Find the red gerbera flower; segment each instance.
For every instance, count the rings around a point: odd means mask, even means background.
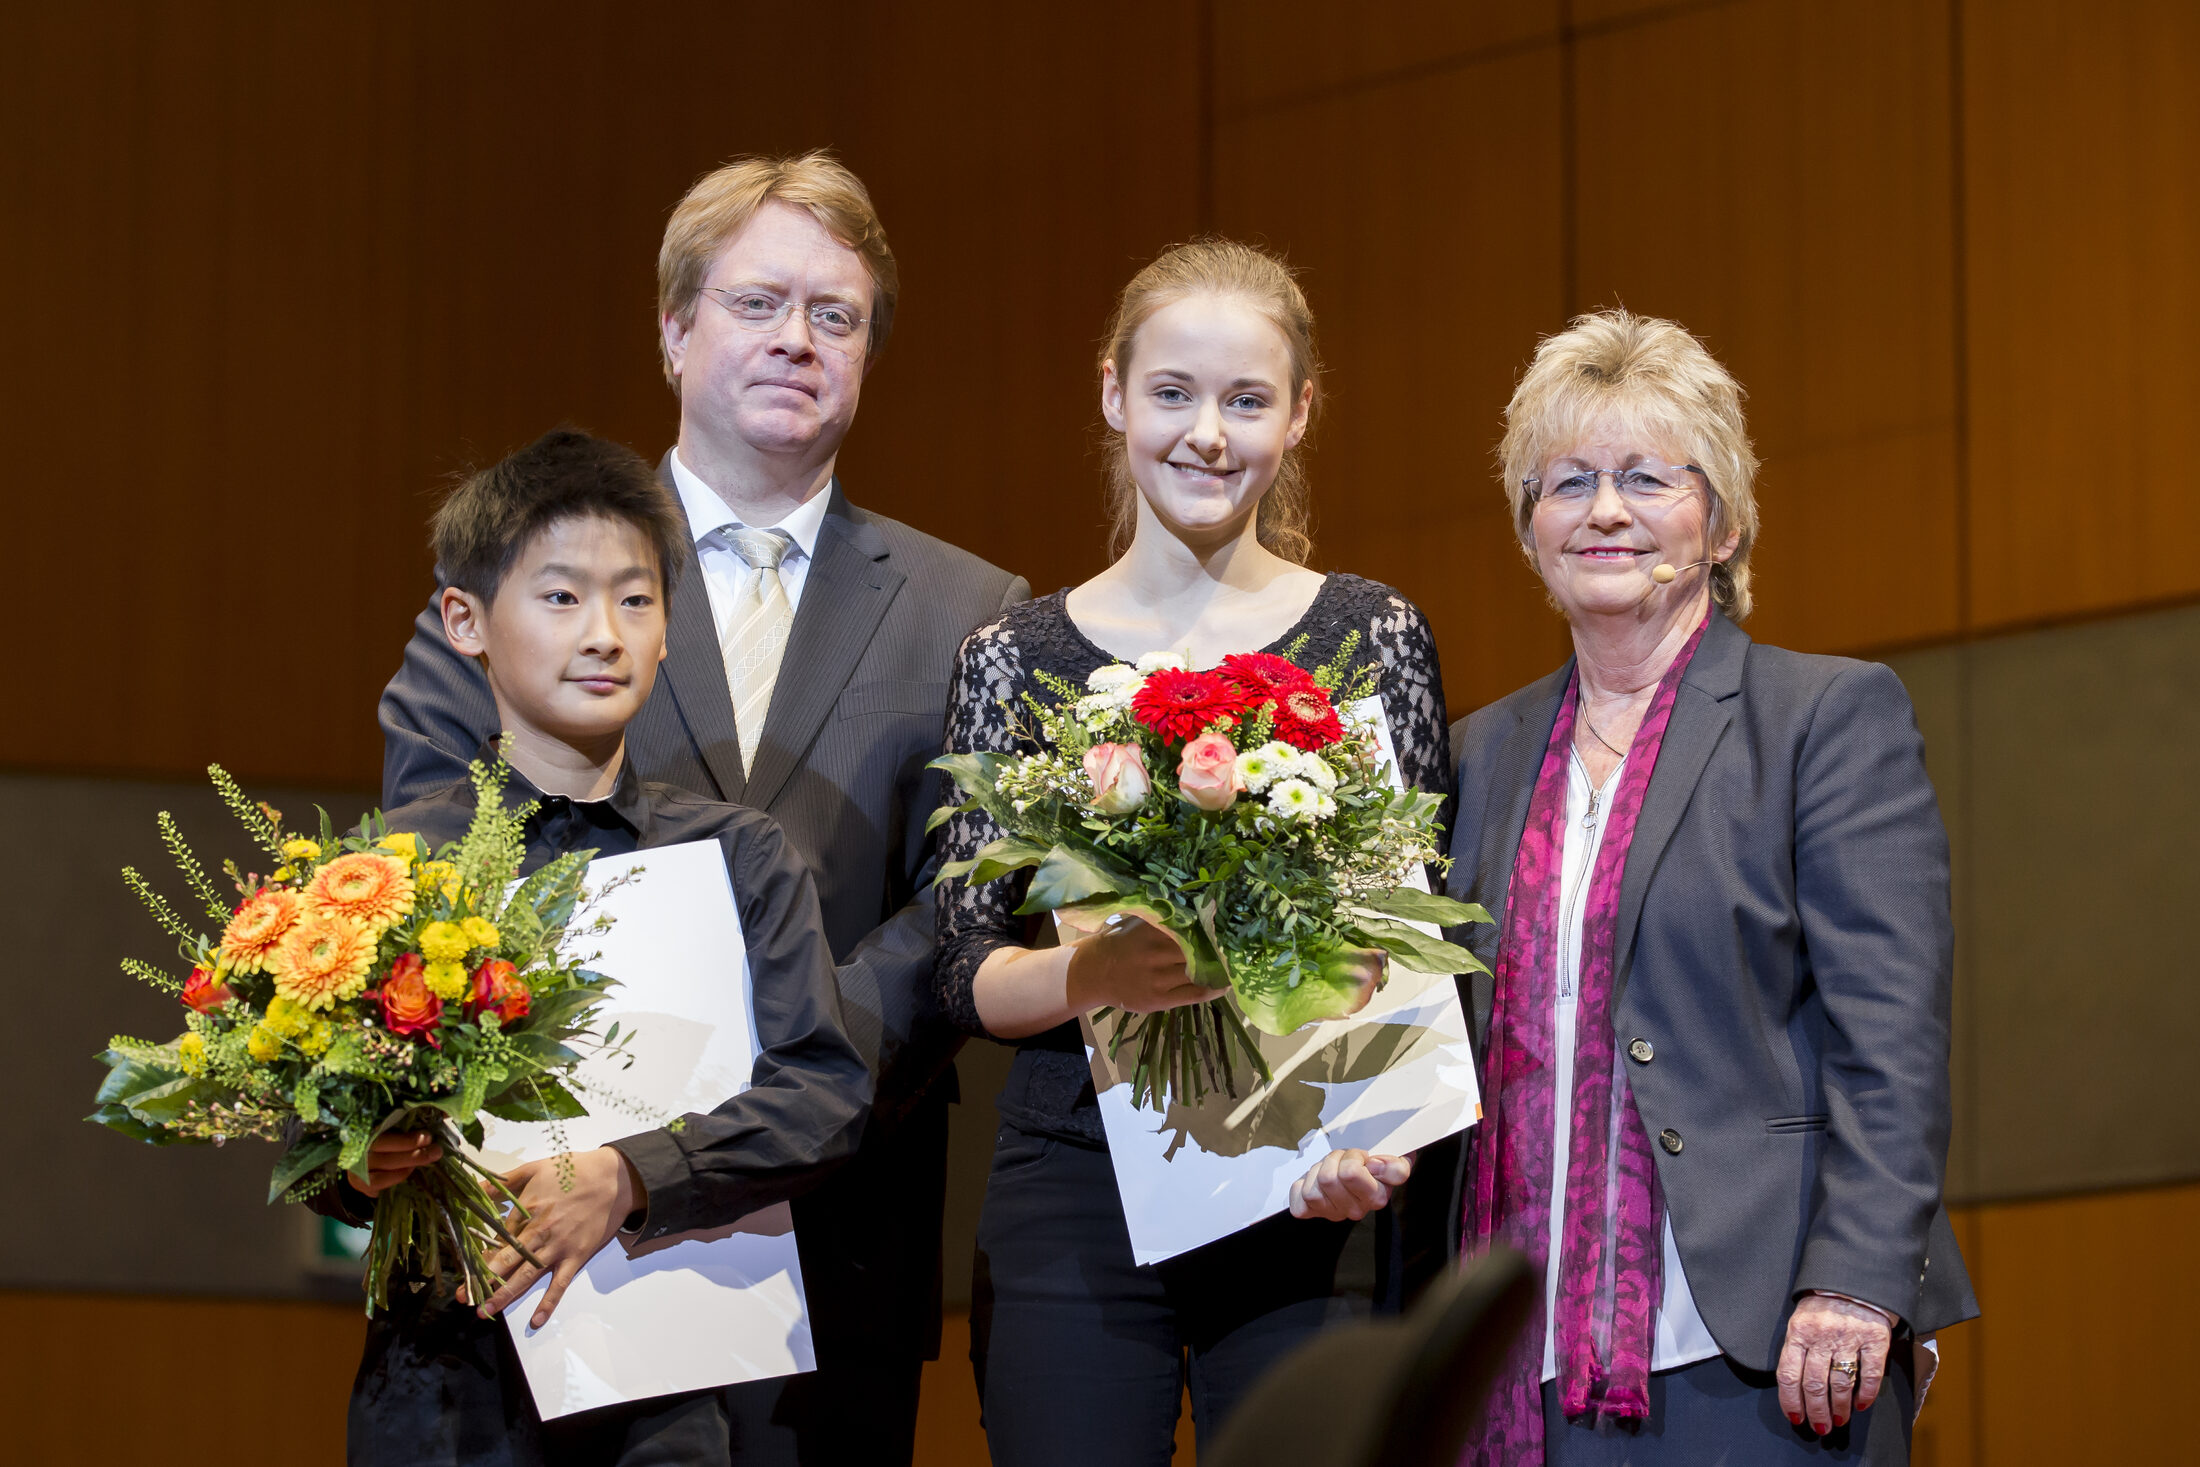
[[[1327,693],[1310,682],[1304,686],[1282,690],[1276,695],[1274,736],[1278,739],[1304,751],[1316,751],[1342,740],[1342,722]]]
[[[1246,690],[1265,699],[1289,689],[1312,685],[1312,675],[1286,658],[1272,654],[1257,652],[1231,655],[1224,659],[1217,672]]]
[[[1242,717],[1257,701],[1233,681],[1215,673],[1165,669],[1150,674],[1134,696],[1131,710],[1136,721],[1171,741],[1189,740],[1199,735],[1221,717]]]

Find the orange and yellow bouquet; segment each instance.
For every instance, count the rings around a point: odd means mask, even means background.
[[[497,1239],[511,1241],[502,1210],[516,1201],[459,1144],[481,1142],[483,1114],[516,1121],[560,1121],[587,1113],[574,1091],[577,1048],[617,1046],[617,1027],[599,1039],[589,1024],[612,982],[564,954],[567,936],[603,931],[608,917],[584,917],[582,883],[591,851],[562,856],[517,882],[528,807],[504,808],[504,765],[476,763],[477,812],[464,838],[430,853],[413,834],[388,831],[377,813],[353,834],[338,836],[324,811],[316,837],[284,832],[278,811],[249,800],[220,766],[209,770],[218,791],[275,867],[266,878],[223,864],[238,898],[220,893],[165,811],[158,824],[195,900],[218,927],[216,937],[201,933],[132,869],[123,876],[177,943],[185,978],[134,959],[124,970],[180,999],[185,1029],[166,1043],[117,1036],[100,1059],[109,1067],[92,1120],[152,1144],[213,1143],[249,1136],[282,1142],[268,1200],[304,1201],[348,1175],[363,1187],[369,1144],[386,1129],[429,1130],[443,1142],[443,1159],[375,1198],[365,1281],[370,1310],[386,1307],[392,1276],[432,1279],[448,1267],[461,1274],[475,1299],[488,1296],[484,1253]]]

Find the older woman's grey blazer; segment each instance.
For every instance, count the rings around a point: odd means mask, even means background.
[[[1953,943],[1947,842],[1907,692],[1887,666],[1761,646],[1717,612],[1683,679],[1626,863],[1618,915],[1615,1030],[1636,1103],[1650,1136],[1679,1251],[1699,1311],[1724,1352],[1748,1368],[1774,1368],[1793,1300],[1806,1289],[1844,1293],[1894,1311],[1920,1335],[1976,1315],[1977,1306],[1941,1199],[1951,1116],[1948,1065]],[[1453,725],[1459,806],[1452,842],[1451,893],[1487,905],[1498,923],[1453,934],[1494,966],[1513,863],[1570,665]],[[1477,1044],[1486,1043],[1493,980],[1477,974],[1470,991]],[[1470,1178],[1455,1176],[1453,1218]]]

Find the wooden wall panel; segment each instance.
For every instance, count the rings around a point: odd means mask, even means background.
[[[1226,233],[1270,243],[1298,266],[1319,324],[1331,396],[1311,456],[1317,511],[1317,566],[1354,571],[1398,585],[1430,614],[1443,652],[1450,707],[1455,717],[1548,671],[1566,656],[1563,629],[1517,549],[1491,460],[1514,375],[1537,336],[1560,319],[1557,135],[1516,122],[1546,109],[1558,86],[1558,53],[1547,46],[1353,95],[1222,121],[1217,152],[1217,222]],[[1340,207],[1335,183],[1344,182],[1350,207]]]
[[[1989,1198],[2144,1185],[2200,1176],[2200,1116],[2190,1102],[2191,1036],[2200,1030],[2200,998],[2184,911],[2194,892],[2195,861],[2187,834],[2200,820],[2200,771],[2183,752],[2200,745],[2200,694],[2190,674],[2200,663],[2200,608],[2188,607],[1982,641],[1966,649],[1971,714],[1969,884],[1974,904],[1968,967],[1975,984],[1972,1039],[1977,1048],[1979,1188]]]
[[[860,89],[872,98],[842,137],[847,159],[872,185],[902,264],[906,303],[887,354],[872,378],[841,466],[852,496],[1028,577],[1038,595],[1092,576],[1106,565],[1097,347],[1122,285],[1154,255],[1197,232],[1199,49],[1189,7],[1144,0],[1101,10],[988,5],[965,27],[942,26],[925,6],[869,9],[870,67]],[[1137,85],[1125,89],[1124,65],[1137,66]]]
[[[1399,0],[1346,7],[1318,0],[1211,0],[1216,53],[1213,83],[1217,104],[1225,116],[1288,105],[1345,89],[1384,85],[1555,39],[1563,0],[1480,0],[1469,5],[1450,0]]]
[[[1675,9],[1578,40],[1577,309],[1617,305],[1677,320],[1699,334],[1750,390],[1750,422],[1764,466],[1757,485],[1763,523],[1756,636],[1802,650],[1839,650],[1946,635],[1958,629],[1948,22],[1943,7],[1895,0],[1850,4],[1752,1]]]
[[[340,1467],[345,1459],[345,1407],[364,1338],[364,1318],[358,1305],[0,1291],[0,1457],[22,1463],[105,1461],[160,1462],[166,1467]]]
[[[1978,620],[1983,624],[2024,622],[2200,593],[2200,563],[2185,548],[2199,492],[2190,473],[2162,466],[2189,460],[2200,366],[2191,345],[2200,324],[2200,116],[2192,97],[2200,68],[2200,9],[2185,0],[2126,0],[2076,7],[2040,0],[1999,0],[1965,6],[1965,130],[1973,485],[1970,526]]]
[[[1972,1437],[1978,1467],[2029,1467],[2063,1463],[2165,1463],[2191,1460],[2191,1429],[2177,1403],[2186,1399],[2196,1357],[2190,1322],[2200,1313],[2200,1270],[2189,1242],[2200,1234],[2200,1185],[2113,1193],[1978,1209],[1975,1226],[1985,1272],[1977,1334]]]
[[[569,419],[658,455],[677,426],[653,347],[654,256],[665,215],[692,178],[729,155],[832,144],[873,181],[906,269],[902,332],[874,378],[844,465],[854,498],[1056,585],[1100,565],[1092,350],[1112,293],[1140,262],[1196,224],[1198,47],[1179,9],[1144,2],[1094,15],[982,4],[943,27],[935,13],[846,2],[812,7],[811,22],[837,46],[735,67],[733,14],[702,2],[639,10],[578,3],[427,8],[16,9],[5,22],[21,85],[0,98],[13,205],[0,222],[0,269],[27,286],[0,302],[0,397],[28,443],[12,530],[36,603],[70,609],[71,656],[51,660],[40,701],[57,713],[0,729],[0,765],[180,774],[217,757],[251,777],[372,782],[380,768],[373,704],[428,588],[424,517],[443,478]],[[1120,69],[1127,42],[1176,28],[1186,41],[1140,60],[1153,91],[1127,127]]]

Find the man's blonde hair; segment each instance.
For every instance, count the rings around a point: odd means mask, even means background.
[[[794,156],[738,158],[697,180],[670,215],[658,259],[658,317],[672,316],[684,329],[692,327],[699,294],[714,257],[766,204],[776,200],[807,211],[836,241],[860,254],[873,283],[865,364],[868,368],[888,342],[898,291],[898,267],[864,183],[827,150],[820,149]],[[678,382],[660,332],[659,345],[666,379],[677,392]]]
[[[1606,415],[1616,415],[1631,433],[1678,447],[1706,474],[1713,494],[1706,543],[1715,548],[1731,529],[1740,533],[1734,556],[1711,569],[1712,596],[1722,611],[1737,622],[1748,617],[1752,606],[1750,558],[1759,527],[1753,480],[1759,464],[1747,432],[1740,385],[1691,333],[1673,322],[1614,309],[1577,316],[1564,332],[1542,339],[1506,410],[1506,430],[1499,452],[1503,482],[1522,549],[1533,559],[1531,520],[1534,508],[1522,480],[1541,474],[1552,457],[1565,452]]]

